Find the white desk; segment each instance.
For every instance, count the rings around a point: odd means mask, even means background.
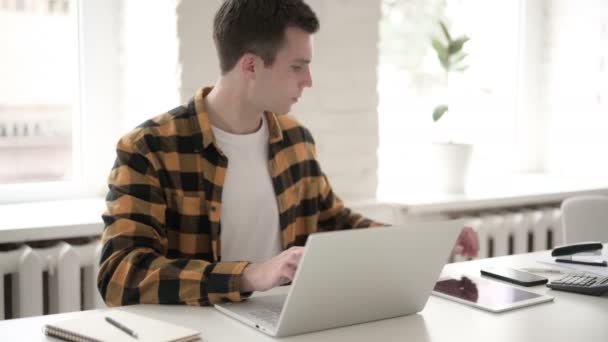
[[[608,295],[596,297],[550,290],[544,286],[528,288],[535,292],[548,293],[555,297],[554,301],[499,314],[494,314],[443,299],[431,296],[424,310],[418,314],[392,319],[285,338],[289,341],[421,341],[498,341],[512,342],[535,341],[562,341],[566,342],[581,341],[608,341]],[[123,308],[128,311],[201,330],[203,341],[272,341],[276,340],[223,315],[210,307],[163,306],[159,305],[137,305]],[[0,341],[57,341],[42,335],[41,329],[44,324],[78,316],[78,312],[4,321],[0,321]],[[506,265],[516,267],[547,267],[535,262],[548,251],[523,255],[495,258],[447,265],[444,269],[444,275],[462,273],[476,275],[481,267],[492,265]],[[286,291],[285,287],[277,291]]]

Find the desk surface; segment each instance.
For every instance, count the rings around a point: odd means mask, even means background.
[[[440,298],[431,296],[424,309],[419,314],[285,338],[280,340],[297,341],[464,341],[470,342],[479,341],[553,341],[608,341],[608,295],[595,297],[551,290],[542,285],[529,288],[533,292],[546,293],[555,297],[555,301],[497,314],[484,311]],[[175,323],[200,330],[203,341],[277,341],[224,315],[212,308],[202,307],[147,305],[134,305],[123,309],[131,312]],[[57,341],[42,335],[41,328],[45,324],[79,316],[77,312],[4,321],[0,321],[0,336],[2,341]],[[477,276],[480,268],[495,265],[518,267],[548,267],[536,262],[549,252],[540,252],[521,255],[486,259],[446,265],[442,275],[468,274]],[[280,293],[288,289],[282,288],[273,290]]]

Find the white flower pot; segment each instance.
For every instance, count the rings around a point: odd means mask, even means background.
[[[435,171],[438,176],[437,185],[439,192],[447,194],[460,194],[465,193],[467,177],[472,153],[472,145],[451,143],[433,143],[433,154]]]

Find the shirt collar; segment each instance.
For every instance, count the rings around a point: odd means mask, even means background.
[[[209,144],[215,143],[215,139],[210,122],[209,121],[208,114],[205,110],[204,105],[204,97],[208,95],[213,88],[211,87],[201,87],[196,93],[194,99],[194,103],[200,127],[203,134],[203,147],[207,148]],[[269,143],[276,143],[283,140],[282,130],[277,115],[269,111],[265,111],[264,114],[266,116],[269,132]]]

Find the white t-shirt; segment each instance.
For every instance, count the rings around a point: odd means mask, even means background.
[[[280,253],[282,249],[277,202],[268,166],[268,155],[269,133],[266,118],[262,114],[262,123],[259,130],[251,134],[232,134],[212,126],[213,133],[217,144],[228,159],[228,163],[222,195],[221,226],[221,261],[242,261],[259,262],[264,261]]]

